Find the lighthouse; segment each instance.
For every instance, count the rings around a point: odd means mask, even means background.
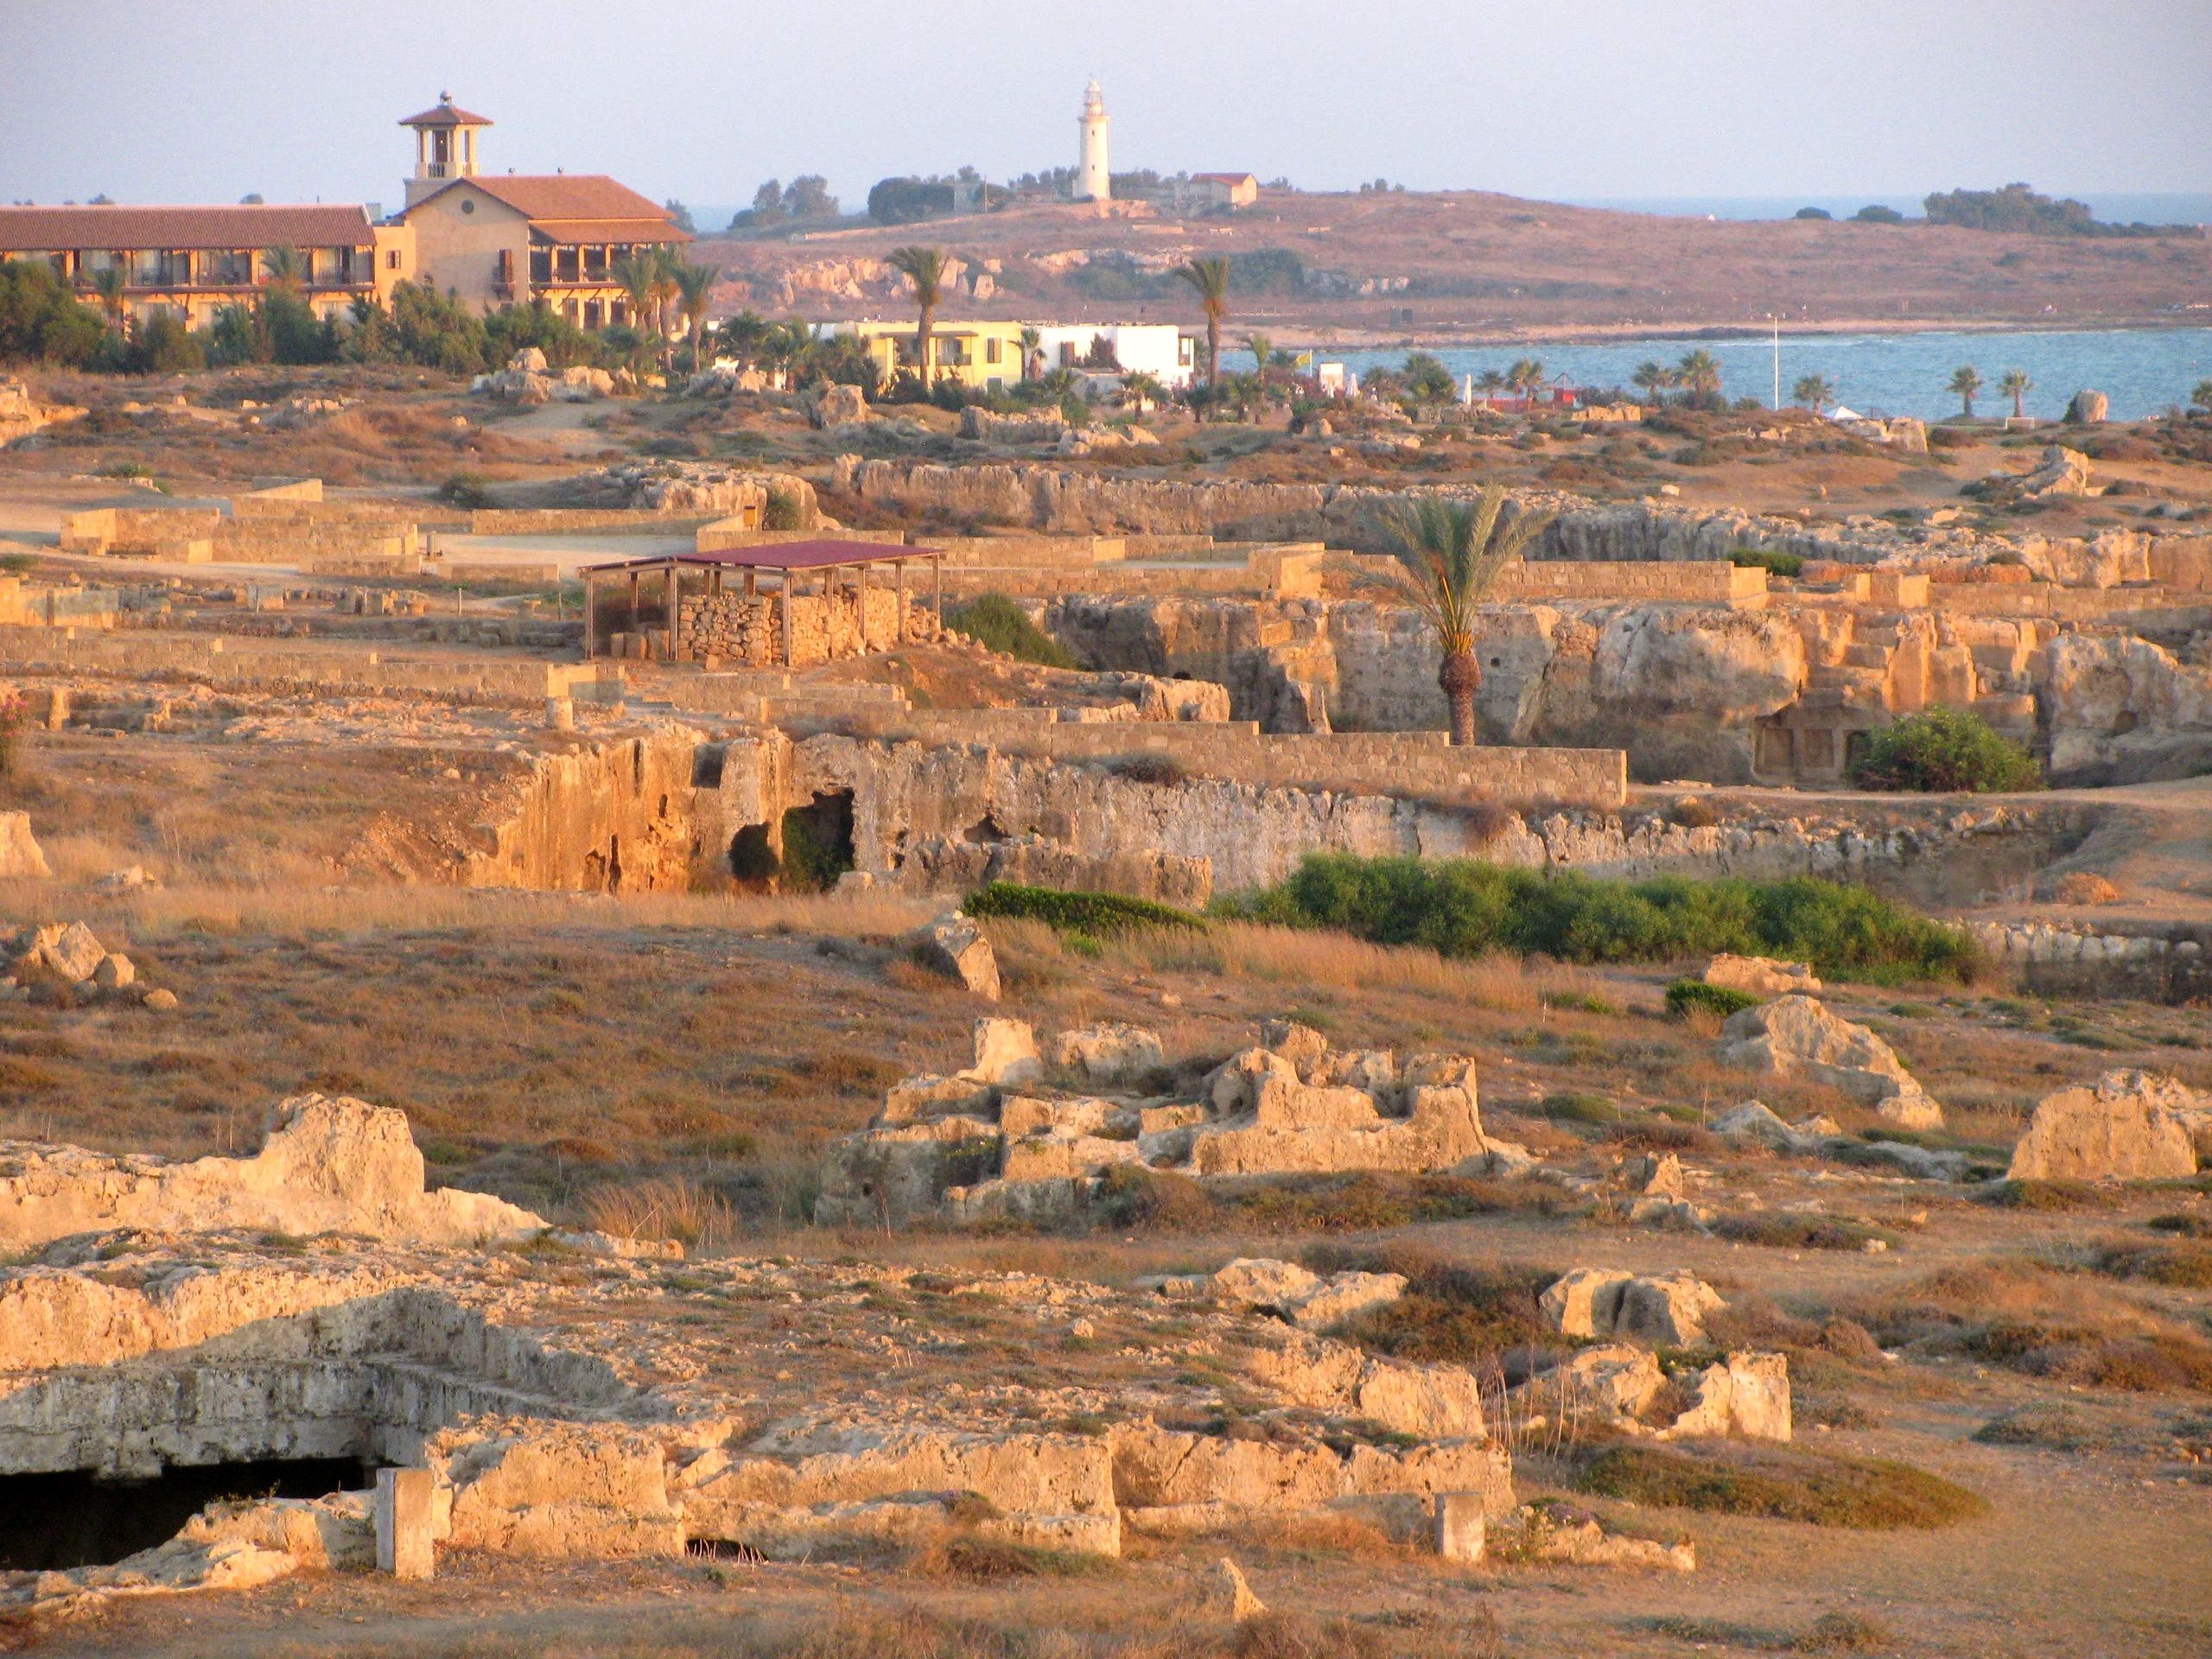
[[[1108,116],[1098,81],[1094,77],[1087,87],[1079,119],[1080,138],[1079,159],[1073,194],[1076,200],[1109,200],[1111,192],[1108,151]]]

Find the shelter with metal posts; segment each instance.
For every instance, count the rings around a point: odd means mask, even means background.
[[[586,587],[586,653],[719,665],[798,667],[935,639],[943,628],[942,550],[853,540],[810,539],[740,548],[671,553],[586,566],[579,572]],[[909,590],[907,566],[919,563],[930,568],[927,608],[919,609]],[[762,575],[773,576],[774,586],[764,588]],[[890,566],[887,582],[877,572]]]

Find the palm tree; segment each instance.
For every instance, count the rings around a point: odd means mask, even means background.
[[[1815,373],[1801,377],[1793,386],[1793,396],[1796,402],[1809,408],[1817,418],[1822,412],[1826,406],[1836,401],[1834,386],[1824,376]]]
[[[2196,383],[2191,392],[2190,404],[2192,407],[2202,409],[2209,414],[2212,414],[2212,378]]]
[[[916,360],[923,386],[926,391],[932,380],[932,335],[936,309],[942,299],[946,281],[945,256],[940,248],[909,245],[894,250],[887,256],[887,263],[906,276],[912,285],[918,311],[916,345]]]
[[[1505,372],[1505,384],[1522,399],[1524,410],[1533,414],[1536,395],[1545,383],[1544,366],[1540,359],[1522,359],[1513,363]]]
[[[124,331],[125,297],[128,281],[126,271],[120,263],[111,263],[98,270],[92,279],[92,290],[108,315],[111,325],[119,335]]]
[[[2024,396],[2033,386],[2033,382],[2024,370],[2015,368],[2004,372],[1997,385],[1999,394],[2011,397],[2013,403],[2013,416],[2016,420],[2024,418]]]
[[[278,245],[264,250],[261,257],[262,270],[270,287],[296,294],[305,283],[308,270],[306,259],[298,248],[288,245]]]
[[[1483,680],[1475,641],[1476,612],[1503,569],[1522,554],[1548,521],[1549,515],[1522,512],[1501,530],[1499,520],[1507,496],[1503,487],[1492,483],[1476,503],[1427,495],[1389,510],[1382,523],[1400,569],[1385,576],[1370,578],[1418,610],[1438,636],[1442,655],[1437,680],[1448,702],[1451,744],[1462,747],[1476,742],[1475,698]]]
[[[1266,334],[1256,333],[1247,334],[1244,339],[1245,346],[1253,355],[1255,361],[1255,372],[1262,386],[1266,385],[1273,344]]]
[[[659,278],[658,258],[650,252],[641,251],[611,261],[608,269],[610,276],[623,292],[627,303],[629,321],[642,344],[650,328],[649,316]]]
[[[1948,383],[1948,391],[1961,397],[1964,418],[1970,420],[1974,417],[1974,401],[1983,383],[1977,371],[1970,365],[1959,366]]]
[[[1201,303],[1205,320],[1207,347],[1206,377],[1210,385],[1217,378],[1220,332],[1229,313],[1227,299],[1231,270],[1227,258],[1217,257],[1201,260],[1191,260],[1175,268],[1173,275],[1192,288]]]
[[[1505,389],[1507,383],[1505,376],[1494,367],[1484,369],[1475,378],[1476,388],[1483,394],[1483,402],[1488,406],[1499,391]]]
[[[1040,330],[1035,327],[1025,325],[1020,330],[1018,337],[1021,353],[1020,378],[1026,382],[1042,367],[1039,360],[1042,337]]]
[[[741,365],[749,365],[761,354],[772,326],[749,308],[722,321],[718,331],[718,347],[734,356]]]
[[[679,303],[692,346],[692,367],[695,373],[702,366],[703,324],[711,289],[719,275],[719,267],[695,264],[678,260],[674,264],[671,273],[678,290]]]
[[[1637,367],[1631,378],[1631,384],[1646,394],[1647,401],[1655,404],[1663,402],[1664,391],[1675,383],[1675,371],[1655,360],[1647,360]]]
[[[1165,387],[1156,376],[1144,371],[1135,371],[1123,375],[1121,385],[1122,403],[1141,415],[1165,403],[1167,396]]]
[[[651,256],[653,272],[652,296],[658,332],[663,336],[663,372],[672,372],[675,350],[675,332],[670,326],[671,312],[675,309],[683,294],[682,281],[678,274],[683,263],[675,248],[669,246],[656,246]]]
[[[1721,385],[1721,368],[1717,359],[1701,347],[1683,355],[1680,360],[1676,373],[1677,382],[1693,395],[1700,397],[1718,395]]]

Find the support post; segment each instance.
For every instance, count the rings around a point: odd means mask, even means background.
[[[857,568],[856,608],[861,655],[865,656],[869,651],[869,641],[868,623],[868,564],[863,561]]]
[[[895,593],[897,613],[897,644],[902,647],[908,643],[908,632],[906,613],[905,559],[893,560]]]
[[[680,582],[680,568],[672,558],[667,566],[665,576],[665,592],[669,641],[668,647],[669,660],[674,662],[678,655],[677,640],[679,616]]]
[[[933,588],[933,608],[935,623],[939,635],[943,632],[944,617],[941,554],[931,553],[931,557]]]
[[[781,587],[782,607],[782,643],[784,664],[788,670],[795,666],[793,656],[793,572],[787,568],[782,574]]]
[[[629,632],[633,634],[639,632],[640,616],[640,575],[634,568],[629,574],[629,606],[627,625]]]
[[[584,653],[586,662],[593,660],[596,654],[595,608],[595,575],[587,571],[583,575],[584,594]]]

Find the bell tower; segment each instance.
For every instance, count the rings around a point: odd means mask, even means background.
[[[442,92],[437,105],[398,124],[413,130],[417,142],[414,175],[405,181],[405,206],[410,207],[455,178],[474,177],[479,171],[477,133],[493,124],[487,118],[456,107],[449,92]]]
[[[1099,82],[1094,76],[1087,87],[1079,119],[1080,138],[1079,159],[1073,194],[1076,200],[1109,200],[1111,191],[1108,148],[1109,121]]]

